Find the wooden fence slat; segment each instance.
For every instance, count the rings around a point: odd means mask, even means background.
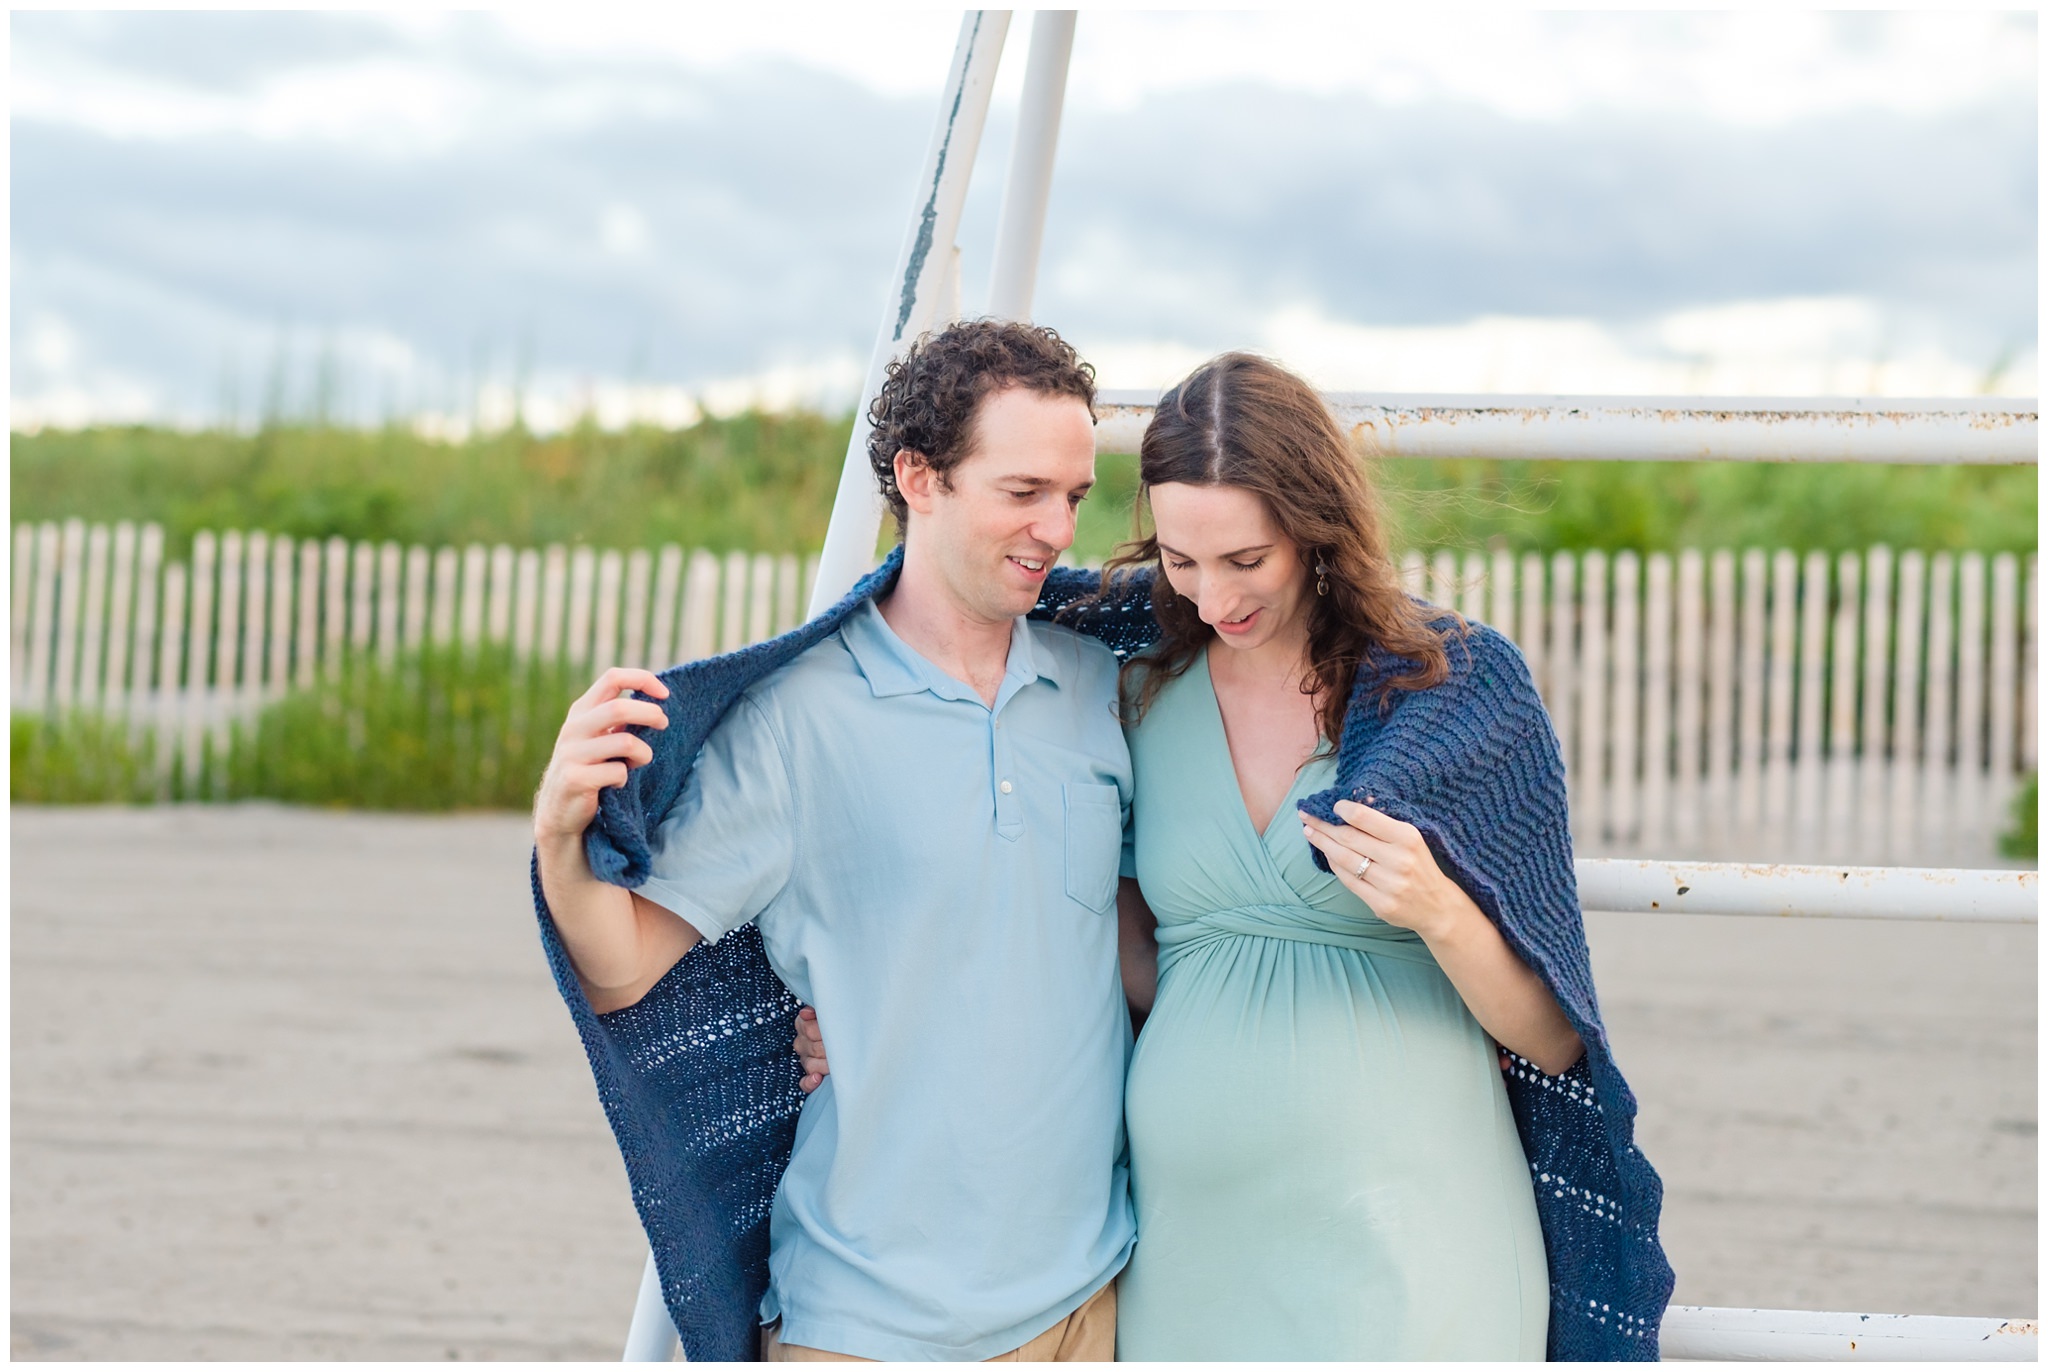
[[[541,614],[538,649],[543,660],[551,663],[561,660],[564,655],[564,617],[568,607],[569,591],[569,557],[567,549],[558,543],[544,549],[542,569]]]
[[[731,551],[724,560],[722,579],[722,602],[718,643],[720,652],[730,652],[746,644],[746,626],[745,621],[749,560],[745,552]]]
[[[708,551],[700,549],[690,553],[677,640],[679,661],[692,661],[713,655],[718,649],[718,619],[721,566],[718,559]]]
[[[208,530],[194,536],[190,568],[191,607],[188,618],[181,737],[184,792],[188,798],[196,794],[204,760],[202,745],[211,685],[209,648],[213,640],[213,616],[217,571],[217,537]]]
[[[1985,560],[1980,552],[1964,552],[1957,563],[1960,604],[1957,629],[1958,663],[1955,701],[1956,705],[1954,783],[1950,812],[1953,837],[1952,855],[1975,866],[1989,859],[1995,850],[1980,841],[1983,821],[1984,755]]]
[[[1467,551],[1458,580],[1459,596],[1456,607],[1462,616],[1472,622],[1484,622],[1488,587],[1487,561],[1482,553],[1475,551]]]
[[[131,520],[118,522],[113,530],[104,673],[104,710],[111,717],[125,717],[128,703],[128,663],[133,631],[135,562],[137,531]]]
[[[322,545],[317,539],[308,538],[299,545],[296,593],[297,605],[291,668],[293,685],[299,689],[308,689],[313,685],[319,661]]]
[[[2033,772],[2038,766],[2038,559],[2036,554],[2028,554],[2025,569],[2022,625],[2021,677],[2020,766],[2024,771]]]
[[[594,551],[589,546],[577,546],[571,551],[569,566],[568,611],[568,637],[564,646],[563,660],[579,666],[589,666],[591,662],[591,635],[596,587],[596,559]]]
[[[402,619],[402,585],[401,580],[404,552],[398,542],[386,540],[378,549],[378,566],[376,651],[380,664],[388,668],[395,662],[399,650]]]
[[[337,675],[341,670],[347,640],[350,605],[349,572],[354,550],[341,536],[332,536],[325,545],[322,575],[323,613],[321,628],[322,645],[317,667],[327,675]],[[358,622],[367,622],[366,616],[357,613]]]
[[[445,648],[455,643],[456,623],[461,592],[463,552],[451,545],[443,545],[434,550],[432,565],[428,639],[436,648]],[[470,545],[474,553],[475,571],[480,577],[485,565],[485,553],[480,546]]]
[[[1952,552],[1937,552],[1929,559],[1925,713],[1922,734],[1922,804],[1927,807],[1920,831],[1928,840],[1927,862],[1937,862],[1946,856],[1950,845],[1949,819],[1953,801],[1950,784],[1954,716],[1955,562]]]
[[[1743,578],[1740,591],[1735,580],[1735,550],[1722,548],[1714,554],[1714,600],[1708,668],[1706,779],[1708,783],[1708,832],[1716,844],[1727,844],[1746,829],[1757,814],[1759,769],[1751,756],[1761,757],[1763,746],[1763,556],[1760,548],[1743,552]],[[1738,672],[1754,673],[1758,683],[1737,695]]]
[[[1618,551],[1613,558],[1613,603],[1610,632],[1601,635],[1608,645],[1611,664],[1609,692],[1610,704],[1604,728],[1596,723],[1595,732],[1607,735],[1610,771],[1606,801],[1608,844],[1632,843],[1639,830],[1636,771],[1640,740],[1642,674],[1640,664],[1639,559],[1633,551]]]
[[[238,686],[241,649],[240,625],[245,546],[243,533],[229,529],[220,535],[215,613],[217,617],[207,703],[209,723],[219,743],[224,743],[223,732],[233,707]]]
[[[544,575],[541,554],[534,549],[520,549],[515,557],[515,589],[511,639],[516,657],[522,660],[531,658],[541,646],[540,640]],[[566,562],[559,562],[559,571],[565,573]]]
[[[1579,621],[1577,741],[1577,789],[1572,799],[1573,823],[1583,842],[1597,849],[1603,848],[1607,824],[1608,662],[1608,568],[1605,553],[1596,549],[1585,552],[1580,567],[1582,582]]]
[[[656,670],[667,664],[657,663],[648,653],[649,596],[652,566],[652,556],[646,549],[634,549],[627,556],[625,566],[624,624],[619,659],[626,665]]]
[[[112,531],[105,524],[95,523],[87,531],[85,591],[81,617],[81,637],[79,675],[79,702],[85,709],[97,709],[102,697],[103,641]]]
[[[271,555],[271,603],[268,656],[264,675],[263,696],[272,700],[282,697],[288,689],[292,641],[292,618],[295,606],[293,574],[296,542],[290,535],[280,535],[273,541]]]
[[[509,627],[512,556],[509,548],[505,548],[502,571],[492,550],[478,543],[470,543],[459,552],[459,582],[449,585],[448,596],[454,607],[455,623],[447,641],[458,643],[465,649],[474,649],[485,637],[486,605],[501,614]],[[501,640],[510,634],[502,632],[492,636]]]
[[[256,531],[248,534],[245,545],[245,600],[243,612],[243,638],[236,693],[238,707],[245,709],[256,705],[260,699],[267,644],[270,547],[268,533]]]
[[[815,590],[820,558],[818,553],[811,553],[805,557],[803,584],[800,606],[805,608],[809,605]],[[804,612],[800,608],[799,615]]]
[[[597,558],[595,597],[593,612],[593,637],[586,663],[594,672],[619,664],[619,601],[623,576],[622,560],[617,550],[609,549]]]
[[[1546,704],[1559,737],[1560,754],[1566,769],[1568,787],[1575,786],[1578,755],[1575,747],[1577,700],[1574,691],[1577,659],[1576,608],[1577,563],[1569,552],[1560,551],[1553,555],[1550,572],[1551,605],[1546,657],[1550,690]],[[1576,793],[1573,798],[1572,833],[1579,835]]]
[[[1545,603],[1546,580],[1542,555],[1532,552],[1522,556],[1519,577],[1519,606],[1515,639],[1548,713],[1554,718],[1558,710],[1550,680],[1545,631]]]
[[[161,654],[157,621],[160,597],[162,558],[164,540],[161,526],[151,523],[139,530],[133,629],[129,657],[129,678],[131,702],[131,718],[139,727],[142,722],[142,705],[149,699],[157,662]]]
[[[429,602],[428,597],[428,579],[433,556],[425,546],[411,545],[404,552],[404,609],[399,641],[403,651],[415,652],[423,646],[427,638]]]
[[[800,597],[801,570],[796,556],[791,553],[777,556],[775,577],[776,593],[773,633],[778,635],[794,628],[800,623],[801,606]]]
[[[1430,558],[1428,599],[1433,604],[1445,609],[1456,609],[1459,603],[1459,580],[1455,553],[1447,549],[1438,549]]]
[[[681,588],[683,553],[678,545],[670,542],[661,548],[658,559],[652,603],[648,658],[651,670],[662,670],[678,661],[676,626]]]
[[[1925,557],[1919,550],[1906,550],[1898,562],[1898,607],[1895,621],[1895,663],[1890,760],[1891,795],[1888,810],[1887,857],[1895,864],[1906,862],[1908,855],[1918,856],[1924,846],[1916,841],[1922,830],[1919,813],[1924,803],[1920,781],[1920,750],[1924,665],[1922,654],[1925,630]]]
[[[1794,733],[1789,741],[1793,784],[1792,820],[1793,852],[1812,853],[1822,834],[1821,815],[1825,781],[1823,738],[1827,686],[1826,665],[1830,561],[1825,552],[1809,552],[1803,560],[1798,606],[1799,655],[1794,686]]]
[[[51,691],[53,706],[60,711],[72,709],[77,704],[77,655],[80,633],[86,529],[82,520],[75,518],[64,521],[58,587],[57,630]]]
[[[751,560],[747,628],[747,643],[766,641],[772,634],[775,561],[770,554],[756,554]]]
[[[35,530],[33,524],[21,523],[14,527],[13,579],[11,585],[10,652],[10,698],[25,705],[29,703],[25,688],[27,678],[27,651],[31,597],[34,575]]]
[[[360,541],[352,547],[347,586],[350,599],[349,648],[357,654],[367,653],[373,641],[376,548],[368,541]]]
[[[1763,815],[1765,847],[1772,857],[1786,853],[1785,837],[1791,822],[1791,771],[1797,654],[1799,560],[1791,550],[1781,548],[1772,556],[1766,735],[1765,744]]]
[[[1704,766],[1706,673],[1704,648],[1706,619],[1704,561],[1698,549],[1681,550],[1678,558],[1675,615],[1676,645],[1673,688],[1673,778],[1669,832],[1682,851],[1699,852],[1707,838],[1703,803],[1706,775]]]
[[[61,553],[61,532],[55,523],[46,521],[36,529],[35,583],[30,612],[27,679],[23,696],[32,706],[41,707],[50,700],[52,658],[56,643],[56,601]]]
[[[487,638],[493,643],[508,644],[512,641],[518,578],[518,556],[510,546],[501,544],[490,549],[488,558],[489,596],[485,628]],[[465,616],[463,632],[465,644],[473,644],[468,620]],[[464,586],[468,585],[467,557]]]
[[[1830,678],[1827,703],[1828,719],[1824,751],[1825,796],[1823,817],[1826,853],[1835,860],[1846,860],[1855,850],[1856,701],[1859,660],[1859,628],[1861,604],[1861,562],[1856,554],[1844,552],[1836,561],[1836,603],[1828,651]]]
[[[1495,630],[1512,641],[1517,639],[1515,613],[1515,562],[1512,553],[1503,547],[1492,551],[1488,587],[1490,599],[1486,620]]]
[[[1734,808],[1729,834],[1745,844],[1753,840],[1762,827],[1764,769],[1767,743],[1763,724],[1769,668],[1765,652],[1768,575],[1766,554],[1760,549],[1745,549],[1742,559],[1741,651],[1738,666],[1739,689],[1735,735],[1738,756]]]
[[[1991,563],[1992,584],[1985,803],[1985,816],[1993,833],[2000,831],[2005,824],[2016,780],[2015,767],[2019,640],[2017,559],[2010,552],[1998,554]]]
[[[1863,681],[1855,744],[1858,755],[1855,859],[1872,864],[1885,854],[1888,835],[1889,718],[1892,570],[1890,550],[1879,544],[1868,551],[1864,576]]]
[[[156,770],[159,795],[168,796],[183,698],[182,684],[185,636],[184,625],[188,596],[186,564],[174,563],[164,568],[162,626],[156,676]]]
[[[1401,555],[1400,566],[1402,585],[1407,594],[1421,598],[1427,598],[1427,568],[1423,553],[1416,549],[1410,549]]]
[[[1663,852],[1670,845],[1669,797],[1672,768],[1671,706],[1672,702],[1672,563],[1668,552],[1652,552],[1644,560],[1644,651],[1641,782],[1639,821],[1634,842]]]

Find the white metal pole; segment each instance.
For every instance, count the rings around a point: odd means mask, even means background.
[[[1039,11],[1034,19],[1015,138],[995,243],[988,313],[998,319],[1025,320],[1030,319],[1076,20],[1076,11]]]
[[[654,1258],[650,1251],[645,1263],[622,1361],[672,1361],[679,1347],[679,1338],[667,1311]]]
[[[861,395],[807,613],[811,617],[836,602],[869,568],[884,509],[865,451],[871,427],[867,412],[886,375],[886,368],[907,342],[931,326],[952,260],[952,250],[1010,18],[1009,11],[973,10],[964,17],[908,229],[891,282],[884,316]]]

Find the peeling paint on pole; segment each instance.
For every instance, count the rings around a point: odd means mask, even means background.
[[[2037,463],[2037,403],[2032,400],[1919,401],[1871,399],[1438,396],[1330,393],[1323,397],[1362,454],[1376,458],[1457,458],[1577,460],[1835,462],[2023,465]],[[1104,392],[1098,404],[1098,452],[1134,452],[1157,400],[1154,392]]]

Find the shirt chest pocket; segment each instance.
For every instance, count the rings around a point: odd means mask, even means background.
[[[1122,843],[1122,813],[1118,788],[1112,784],[1090,783],[1064,783],[1066,892],[1069,897],[1099,914],[1108,911],[1114,903]]]

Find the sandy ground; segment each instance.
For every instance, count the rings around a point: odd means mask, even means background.
[[[13,811],[12,1352],[18,1358],[617,1358],[644,1252],[622,1174],[570,1028],[539,957],[525,883],[525,823],[520,817],[412,818],[250,808]],[[1607,1019],[1642,1106],[1641,1141],[1669,1188],[1664,1230],[1683,1303],[2033,1316],[2036,1312],[2036,932],[2026,928],[1593,915],[1589,927]]]

